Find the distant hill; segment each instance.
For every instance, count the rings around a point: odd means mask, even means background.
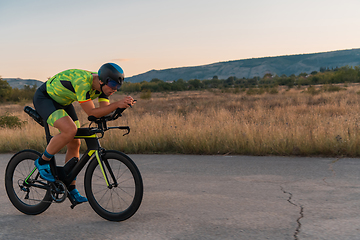
[[[256,58],[215,63],[207,65],[175,68],[160,70],[152,70],[141,74],[126,78],[125,81],[132,82],[150,81],[155,78],[165,81],[169,81],[181,79],[185,80],[198,79],[202,80],[207,79],[212,79],[215,75],[220,79],[226,79],[231,76],[235,76],[238,78],[252,78],[256,76],[262,77],[267,73],[276,74],[280,76],[284,74],[288,76],[293,74],[297,75],[304,72],[309,73],[313,71],[319,71],[321,67],[326,67],[333,68],[345,66],[356,66],[360,65],[360,49],[353,49],[349,50],[343,50],[327,52],[295,55],[290,55],[274,57],[270,57]]]
[[[11,78],[3,78],[3,80],[6,80],[12,88],[16,88],[20,89],[24,88],[25,85],[32,86],[34,86],[36,84],[38,88],[43,82],[38,80],[30,79]]]
[[[213,64],[188,67],[173,68],[161,70],[152,70],[141,74],[126,78],[125,81],[132,82],[150,81],[155,78],[165,81],[171,81],[181,79],[186,80],[197,79],[201,80],[210,79],[217,75],[219,79],[226,79],[231,76],[239,78],[252,78],[256,76],[262,77],[267,73],[276,74],[280,76],[284,74],[288,76],[293,74],[297,75],[304,72],[309,73],[313,71],[319,71],[320,67],[333,68],[345,66],[360,66],[360,49],[352,49],[350,50],[343,50],[327,52],[307,54],[291,55],[272,57],[255,58],[214,63]],[[20,89],[27,85],[33,86],[34,85],[40,86],[43,82],[33,79],[3,78],[9,83],[11,87]]]

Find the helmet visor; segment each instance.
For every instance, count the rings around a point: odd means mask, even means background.
[[[115,90],[119,90],[121,86],[119,83],[113,80],[108,80],[107,84],[106,85],[111,88]]]

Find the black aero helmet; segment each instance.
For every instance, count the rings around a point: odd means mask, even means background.
[[[115,81],[118,85],[118,89],[121,86],[124,80],[124,72],[122,68],[116,64],[114,63],[106,63],[102,65],[98,71],[98,75],[100,80],[102,81],[104,85],[108,84],[111,81]]]

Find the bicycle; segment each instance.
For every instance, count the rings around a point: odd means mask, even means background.
[[[50,161],[51,170],[56,180],[55,182],[48,182],[42,179],[37,169],[34,165],[34,161],[42,155],[38,152],[31,149],[22,150],[14,155],[10,160],[7,166],[5,174],[5,185],[7,194],[11,202],[20,212],[30,215],[36,215],[41,213],[48,209],[52,202],[59,203],[64,202],[67,197],[70,201],[72,210],[78,203],[70,197],[67,188],[85,166],[89,162],[85,172],[84,181],[84,189],[90,205],[95,212],[101,217],[110,221],[123,221],[133,216],[140,206],[143,195],[143,184],[141,174],[135,163],[125,154],[121,152],[112,150],[106,150],[100,146],[99,139],[103,138],[106,131],[114,129],[120,129],[128,131],[123,136],[129,134],[130,130],[129,126],[124,126],[108,127],[107,122],[115,120],[120,117],[125,109],[117,109],[114,113],[100,118],[96,118],[91,115],[88,119],[90,123],[88,128],[79,128],[75,137],[77,139],[85,139],[87,149],[80,159],[74,158],[70,160],[63,166],[57,166],[54,156]],[[46,140],[48,144],[52,137],[47,122],[43,120],[33,108],[26,106],[23,110],[45,129]],[[91,126],[95,123],[96,127]]]

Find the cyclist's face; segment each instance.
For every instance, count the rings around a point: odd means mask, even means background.
[[[117,88],[112,88],[107,85],[104,85],[102,89],[104,94],[107,94],[105,95],[109,96],[116,92],[117,90]]]
[[[103,93],[108,96],[112,95],[113,93],[117,91],[117,88],[115,87],[113,88],[107,85],[103,85],[102,90]],[[100,84],[104,84],[101,82],[100,80]]]

